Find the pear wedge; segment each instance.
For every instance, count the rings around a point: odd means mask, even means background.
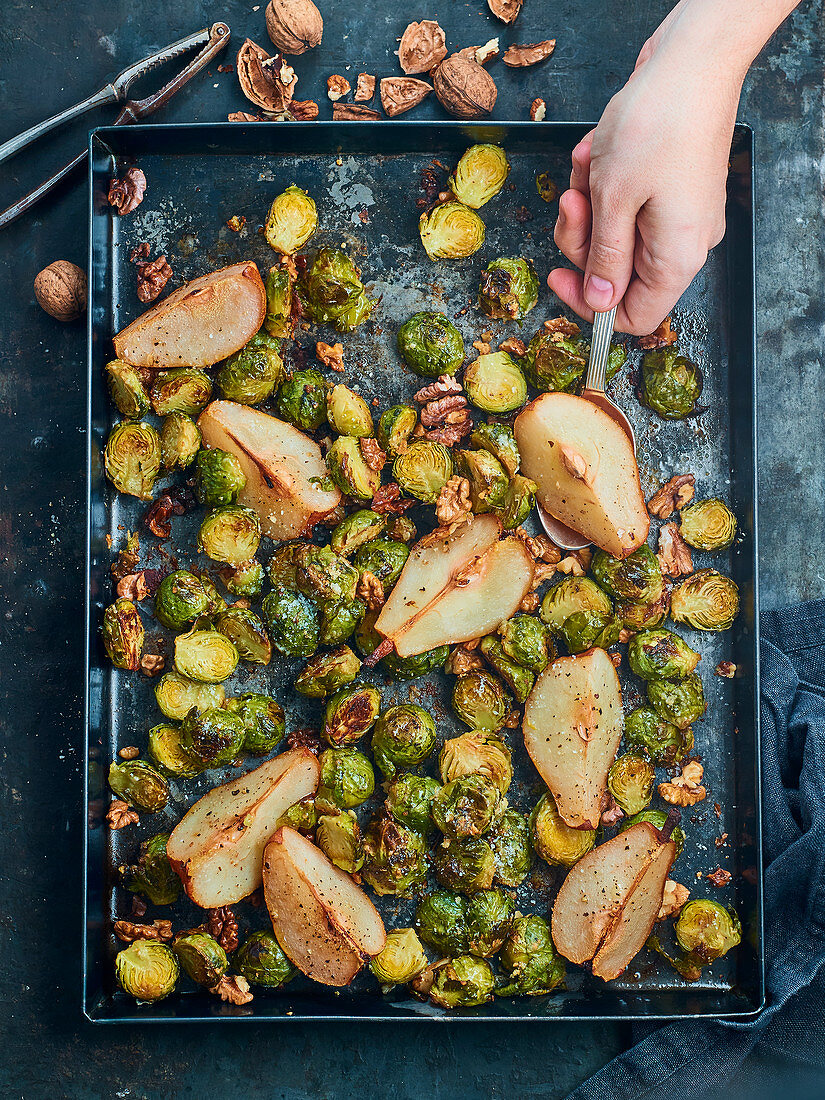
[[[577,655],[559,658],[547,667],[539,677],[525,705],[523,723],[524,742],[528,753],[555,800],[560,816],[570,827],[594,829],[599,825],[609,769],[615,758],[622,735],[623,721],[621,687],[616,671],[606,651],[596,648]]]
[[[256,510],[261,522],[262,532],[275,540],[289,540],[311,532],[312,527],[338,506],[342,495],[336,488],[326,489],[318,483],[329,475],[320,448],[314,441],[293,426],[256,409],[229,401],[214,401],[201,413],[198,423],[205,444],[236,454],[247,480],[237,502]]]
[[[523,410],[515,421],[514,432],[522,458],[521,473],[538,484],[537,498],[548,513],[566,524],[615,557],[624,558],[644,543],[648,535],[650,522],[642,491],[633,447],[623,429],[602,409],[578,396],[557,392],[541,395]]]

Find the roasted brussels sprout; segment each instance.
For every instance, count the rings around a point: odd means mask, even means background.
[[[246,483],[246,478],[237,457],[233,454],[217,448],[200,449],[196,457],[195,474],[195,491],[200,503],[213,507],[233,504]]]
[[[422,244],[429,258],[434,261],[440,259],[462,259],[472,255],[483,245],[485,234],[485,227],[480,217],[471,209],[459,201],[449,200],[428,211],[422,212],[419,221],[419,232]]]
[[[520,704],[525,702],[535,682],[535,676],[531,671],[510,660],[504,651],[500,639],[495,635],[488,635],[482,639],[479,648],[486,661],[505,683]]]
[[[394,896],[407,895],[414,886],[419,885],[427,878],[427,845],[423,837],[402,825],[390,817],[382,817],[371,822],[364,836],[364,847],[365,859],[361,875],[377,894]]]
[[[102,630],[102,638],[105,651],[114,666],[127,671],[139,670],[145,637],[145,631],[137,607],[128,599],[121,597],[107,607],[103,617]]]
[[[624,734],[627,745],[632,750],[643,750],[656,766],[668,767],[679,763],[693,747],[694,741],[692,731],[689,727],[682,730],[661,718],[652,707],[644,706],[631,711],[625,718]]]
[[[643,680],[681,680],[693,672],[700,660],[700,654],[690,648],[684,640],[673,632],[663,629],[655,629],[639,632],[630,641],[628,649],[628,657],[631,670]]]
[[[181,742],[185,750],[202,763],[204,767],[211,768],[218,767],[229,763],[241,753],[246,735],[246,729],[243,721],[239,715],[227,709],[210,708],[200,712],[194,709],[183,720],[181,727]]]
[[[500,964],[510,974],[526,964],[538,952],[554,948],[548,923],[539,914],[527,914],[516,918],[500,953]]]
[[[497,508],[503,504],[508,485],[508,480],[505,470],[494,456],[485,450],[469,451],[461,450],[456,453],[456,467],[459,475],[467,479],[469,483],[469,492],[472,509],[477,515]]]
[[[645,544],[623,559],[615,558],[598,548],[593,555],[591,567],[594,580],[613,598],[644,603],[654,603],[661,598],[664,588],[664,583],[661,568],[656,556],[648,545]]]
[[[425,676],[435,669],[443,666],[449,654],[449,647],[445,645],[419,654],[403,658],[394,653],[387,654],[381,661],[382,668],[396,680],[410,680]]]
[[[726,549],[733,543],[737,528],[736,517],[722,501],[715,498],[694,502],[680,512],[680,534],[688,544],[698,549],[708,551],[720,551]]]
[[[281,826],[286,825],[306,835],[312,834],[315,830],[320,813],[319,809],[316,805],[314,798],[305,798],[287,809],[278,820],[277,825]],[[324,809],[328,811],[336,809],[328,799],[324,801]]]
[[[515,912],[515,906],[511,897],[501,889],[495,888],[477,892],[467,902],[467,917],[469,936],[468,948],[474,956],[489,957],[495,954],[504,942],[511,928]]]
[[[254,335],[246,345],[224,362],[215,378],[222,398],[246,405],[255,406],[268,399],[282,379],[284,371],[282,358],[279,353],[279,340],[261,331]]]
[[[268,335],[277,339],[291,339],[294,332],[294,324],[292,308],[293,300],[293,277],[286,267],[273,266],[268,272],[265,282],[267,308],[263,328]]]
[[[498,146],[486,143],[480,143],[469,147],[462,156],[450,178],[450,189],[459,201],[474,209],[479,209],[503,189],[510,167],[505,152]]]
[[[447,838],[458,840],[482,836],[491,828],[506,807],[500,788],[484,775],[471,773],[446,782],[433,801],[431,811],[434,822]]]
[[[354,811],[350,810],[333,815],[323,815],[318,818],[315,842],[333,864],[350,874],[354,874],[360,870],[364,861],[364,852],[360,829]]]
[[[274,250],[283,254],[291,255],[300,250],[315,232],[317,227],[317,209],[314,201],[307,192],[293,184],[273,200],[269,210],[264,228],[264,235],[268,243]]]
[[[249,983],[266,988],[277,988],[287,983],[296,975],[297,971],[284,953],[273,934],[267,931],[256,931],[249,936],[233,956],[233,966]]]
[[[464,955],[446,961],[435,968],[432,985],[429,992],[430,999],[434,1004],[449,1009],[482,1005],[492,999],[495,986],[495,982],[491,968],[487,962],[472,955]]]
[[[370,960],[370,968],[386,993],[394,985],[408,983],[427,967],[428,961],[416,932],[410,928],[392,930],[388,932],[385,945],[381,952]]]
[[[499,631],[502,647],[506,655],[514,662],[537,673],[543,671],[549,660],[554,655],[546,627],[536,618],[526,614],[517,614],[503,624]]]
[[[327,700],[323,733],[325,740],[333,747],[351,744],[359,740],[373,727],[379,715],[381,704],[381,697],[379,691],[371,685],[362,683],[352,683],[339,689]]]
[[[376,721],[371,744],[374,760],[385,776],[392,779],[399,770],[415,767],[425,761],[431,754],[436,742],[436,731],[434,719],[425,709],[413,703],[389,707]]]
[[[611,601],[601,588],[589,577],[566,576],[546,592],[541,604],[540,611],[541,618],[554,634],[559,634],[566,619],[575,612],[593,611],[605,616],[610,616],[612,611]]]
[[[225,710],[240,719],[244,730],[244,735],[242,748],[244,752],[259,755],[267,754],[277,747],[283,739],[285,728],[285,716],[283,707],[272,697],[259,693],[248,693],[225,700]]]
[[[530,815],[530,829],[533,846],[538,855],[549,864],[554,865],[572,866],[594,846],[596,834],[594,830],[573,828],[566,824],[559,814],[553,796],[548,792],[541,797]]]
[[[669,816],[664,810],[654,809],[646,809],[640,813],[621,819],[619,825],[619,832],[623,831],[633,825],[642,822],[648,822],[661,831],[667,822]],[[681,826],[677,825],[671,831],[670,838],[676,844],[676,855],[679,856],[683,850],[685,841],[685,834]]]
[[[320,644],[327,646],[333,646],[338,645],[349,639],[363,619],[366,607],[363,601],[357,598],[352,600],[333,600],[321,601],[320,608],[321,613]]]
[[[203,769],[202,763],[191,755],[182,745],[180,727],[176,725],[160,724],[149,730],[148,752],[154,762],[163,773],[181,778],[190,778],[199,774]]]
[[[400,355],[409,368],[420,376],[435,378],[444,375],[454,375],[464,361],[464,343],[462,335],[453,323],[442,313],[425,311],[414,314],[400,327],[397,338],[397,347]],[[404,429],[409,421],[409,412],[415,412],[408,406],[400,406],[399,409],[408,410],[404,418]],[[414,420],[407,434],[407,439],[415,424]]]
[[[161,463],[161,447],[159,434],[151,425],[137,420],[119,423],[108,436],[104,451],[104,469],[107,477],[119,492],[145,500],[150,500],[154,483],[160,471]]]
[[[361,661],[349,647],[343,645],[326,653],[316,655],[310,659],[296,678],[295,687],[299,693],[312,698],[323,698],[353,682],[357,677],[361,667]]]
[[[512,780],[511,753],[505,742],[488,729],[476,729],[446,741],[439,756],[439,771],[444,784],[470,776],[480,777],[488,781],[500,791],[502,795],[506,794]]]
[[[487,451],[497,459],[509,477],[513,477],[519,472],[521,457],[512,429],[503,424],[493,423],[483,423],[476,426],[470,436],[470,442],[475,448]]]
[[[366,294],[358,269],[349,257],[342,251],[330,248],[322,248],[300,281],[299,294],[305,312],[312,321],[319,324],[331,323],[339,332],[351,331],[369,317],[375,304]]]
[[[331,806],[342,810],[356,807],[368,799],[374,791],[375,781],[373,768],[369,760],[355,748],[349,747],[325,749],[319,757],[321,768],[321,780],[316,796],[316,802],[320,807]]]
[[[714,569],[708,568],[694,573],[673,589],[671,595],[670,614],[674,621],[688,624],[696,629],[716,632],[730,629],[739,611],[739,591],[735,581]]]
[[[627,753],[618,757],[611,766],[608,775],[608,787],[616,802],[625,814],[629,816],[640,812],[647,808],[651,800],[656,776],[654,768],[647,758],[633,753]]]
[[[296,540],[279,545],[274,551],[268,565],[267,570],[272,586],[297,590],[297,571],[298,565],[305,555],[317,548],[310,543],[302,540]]]
[[[470,837],[463,840],[448,839],[437,848],[434,860],[434,869],[437,881],[444,887],[466,894],[471,895],[481,889],[489,889],[494,881],[496,867],[494,851],[488,839],[483,837]]]
[[[111,764],[109,769],[108,780],[111,790],[120,798],[146,812],[158,812],[166,806],[169,796],[168,782],[154,766],[140,759],[135,759]]]
[[[328,547],[317,547],[307,544],[295,557],[295,587],[302,593],[315,601],[334,600],[350,601],[354,598],[359,575],[358,570],[343,557],[337,554]]]
[[[395,584],[409,555],[409,548],[405,543],[387,538],[378,538],[360,547],[355,553],[354,564],[360,573],[369,572],[381,581],[385,592]]]
[[[510,479],[501,507],[496,511],[505,530],[511,530],[521,525],[531,513],[535,503],[535,495],[537,491],[537,484],[533,481],[518,474]]]
[[[137,864],[119,868],[120,878],[125,888],[130,892],[144,895],[152,905],[169,905],[177,901],[181,891],[181,880],[171,867],[167,854],[166,847],[170,833],[161,833],[141,842]]]
[[[215,584],[208,575],[202,574],[200,578],[204,588],[209,604],[206,614],[207,618],[211,619],[228,608],[228,604],[217,588]],[[202,625],[205,630],[208,626]]]
[[[507,810],[487,838],[493,850],[495,859],[495,880],[505,886],[514,887],[519,886],[529,872],[532,861],[532,854],[529,825],[525,817],[517,810]]]
[[[273,647],[283,656],[305,658],[313,655],[319,643],[320,625],[318,612],[312,601],[302,594],[279,585],[263,599],[262,608],[264,619]]]
[[[389,785],[385,805],[388,812],[396,821],[415,832],[425,836],[433,831],[434,825],[431,815],[431,803],[440,790],[440,785],[434,778],[427,776],[419,776],[412,773],[405,773],[397,776]]]
[[[380,473],[370,468],[361,451],[358,439],[348,436],[339,436],[333,443],[327,452],[326,459],[330,477],[337,488],[346,495],[358,500],[369,500],[376,494],[381,482]]]
[[[660,599],[653,603],[645,603],[619,600],[615,606],[615,616],[624,628],[632,632],[637,632],[655,628],[664,624],[669,607],[669,592],[665,589]]]
[[[498,986],[495,994],[503,996],[539,995],[549,993],[563,981],[565,976],[564,960],[556,954],[547,923],[538,914],[530,914],[516,918],[500,953],[500,963],[508,975],[508,980]]]
[[[693,899],[688,901],[682,909],[676,922],[674,931],[679,945],[706,965],[725,954],[741,942],[741,924],[734,910],[725,908],[711,899]]]
[[[522,320],[538,301],[538,279],[531,261],[520,258],[501,258],[490,262],[482,273],[479,291],[479,305],[483,313],[494,319]]]
[[[457,716],[472,730],[498,730],[503,726],[509,711],[506,693],[502,682],[493,674],[480,668],[457,677],[453,690],[452,705]]]
[[[173,630],[180,630],[200,616],[207,613],[209,606],[209,599],[200,578],[185,570],[177,570],[164,578],[161,582],[156,594],[155,605],[155,616],[162,625]]]
[[[681,729],[686,729],[706,712],[706,704],[701,680],[697,673],[693,673],[681,682],[659,681],[650,681],[647,686],[648,699],[656,712],[665,722],[671,723]]]
[[[569,333],[542,328],[531,340],[526,354],[521,360],[521,366],[530,384],[541,392],[570,391],[577,385],[586,367],[589,351],[587,343],[579,333],[576,326],[571,325]]]
[[[140,1003],[153,1003],[163,999],[173,992],[179,975],[178,961],[171,949],[158,940],[136,940],[118,953],[115,960],[115,971],[117,982],[124,991],[134,997]]]
[[[178,933],[172,944],[172,948],[182,969],[190,979],[197,983],[211,988],[217,984],[226,972],[229,964],[226,953],[219,943],[208,933],[197,930]]]
[[[498,351],[480,355],[465,371],[463,383],[468,398],[473,405],[489,413],[502,414],[521,408],[527,400],[527,387],[525,378],[520,366],[507,352]]]
[[[424,503],[435,503],[442,489],[453,474],[453,464],[449,449],[437,442],[421,440],[412,443],[406,451],[395,459],[393,465],[393,477],[403,490]]]
[[[231,564],[239,564],[253,558],[258,549],[261,536],[260,521],[256,512],[250,508],[236,504],[219,506],[204,518],[198,534],[198,549],[204,552],[214,561]]]
[[[327,420],[334,431],[341,435],[356,437],[372,436],[374,429],[372,417],[369,407],[362,397],[343,384],[337,384],[327,391]]]
[[[185,413],[175,412],[165,417],[160,430],[161,460],[164,470],[186,469],[193,463],[201,445],[201,433],[195,421]]]
[[[230,640],[215,630],[193,630],[176,637],[174,645],[174,663],[177,671],[190,679],[205,683],[220,683],[227,679],[237,666],[239,658],[236,648]]]
[[[158,707],[166,717],[176,721],[182,721],[193,707],[202,710],[223,706],[225,694],[222,684],[195,682],[175,671],[171,671],[163,674],[155,686],[154,690]]]
[[[467,899],[460,894],[447,890],[436,890],[421,901],[416,911],[414,925],[420,939],[433,948],[441,954],[460,954],[467,950],[469,935],[467,924]]]
[[[681,419],[693,412],[702,390],[703,381],[700,369],[686,357],[680,354],[677,347],[673,346],[646,352],[642,360],[641,373],[641,398],[646,405],[664,419]]]
[[[110,395],[117,409],[126,420],[138,420],[150,411],[150,401],[139,372],[132,365],[116,358],[107,363],[105,367]]]
[[[408,405],[395,405],[385,411],[380,417],[377,433],[379,444],[391,459],[395,458],[406,450],[409,444],[410,437],[418,422],[418,415],[416,409]]]
[[[157,373],[150,391],[150,398],[153,410],[159,416],[165,416],[173,412],[180,412],[193,417],[198,415],[209,402],[212,392],[212,384],[208,375],[202,370],[192,367],[186,367]]]
[[[621,629],[621,622],[612,615],[604,615],[594,611],[584,611],[574,613],[566,618],[559,633],[570,654],[580,653],[595,647],[607,649],[618,642]]]
[[[330,547],[332,551],[341,556],[348,557],[365,544],[380,536],[386,527],[386,517],[367,509],[362,509],[353,513],[341,521],[333,530],[330,537]]]
[[[220,613],[215,619],[215,629],[229,639],[234,644],[240,658],[253,663],[267,665],[271,658],[271,644],[260,618],[250,610],[245,608],[233,607]]]
[[[282,382],[279,388],[276,401],[276,408],[279,416],[303,431],[313,431],[326,422],[327,414],[326,397],[329,386],[322,373],[312,367],[301,371],[296,371]]]

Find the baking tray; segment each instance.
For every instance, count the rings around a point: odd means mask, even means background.
[[[111,833],[102,820],[109,797],[105,780],[108,764],[125,743],[145,747],[147,729],[158,720],[150,680],[110,668],[99,641],[100,613],[112,597],[109,566],[127,531],[138,529],[145,504],[115,494],[102,476],[100,452],[114,415],[103,384],[102,367],[111,354],[111,335],[141,312],[129,250],[142,240],[170,259],[176,283],[242,258],[256,259],[264,270],[274,259],[259,230],[272,196],[293,182],[309,190],[318,203],[320,231],[310,244],[344,244],[363,269],[363,279],[382,302],[373,319],[346,338],[347,380],[383,406],[409,397],[421,383],[401,366],[393,347],[397,325],[419,308],[440,308],[455,318],[469,346],[484,330],[503,331],[470,307],[481,268],[496,255],[530,255],[544,290],[525,327],[526,338],[559,307],[543,285],[547,270],[560,260],[551,236],[556,207],[540,200],[534,174],[547,170],[563,188],[571,150],[590,126],[576,123],[504,124],[398,122],[267,125],[205,124],[101,128],[90,134],[89,378],[88,411],[87,802],[83,1009],[92,1021],[368,1019],[615,1019],[753,1015],[763,1004],[759,775],[754,310],[752,191],[753,134],[737,126],[731,166],[727,234],[674,312],[683,347],[705,369],[704,412],[697,418],[669,425],[648,414],[633,396],[634,370],[626,370],[613,389],[635,423],[645,495],[672,472],[694,471],[701,496],[719,494],[730,502],[740,521],[740,535],[730,552],[712,561],[738,580],[742,611],[731,632],[686,638],[700,649],[709,710],[696,729],[697,748],[705,765],[710,797],[682,818],[690,838],[675,873],[691,890],[736,906],[744,923],[742,946],[689,985],[644,951],[618,981],[606,985],[571,967],[570,988],[544,997],[495,1001],[483,1007],[448,1013],[398,993],[383,998],[369,976],[338,992],[298,979],[276,993],[257,991],[251,1004],[236,1008],[187,986],[156,1006],[140,1006],[114,989],[112,919],[128,912],[129,900],[117,886],[115,868],[133,856],[140,838],[170,828],[190,802],[224,777],[213,772],[174,790],[167,814],[144,815],[139,827]],[[479,140],[503,143],[513,165],[507,188],[481,212],[488,230],[482,251],[467,261],[430,264],[417,241],[419,173],[435,157],[450,166],[468,145]],[[455,735],[445,678],[382,686],[385,703],[417,698],[437,713],[440,738]],[[131,216],[119,219],[105,202],[109,179],[119,168],[138,161],[149,179],[145,201]],[[262,672],[236,674],[228,689],[289,692],[297,666],[283,661]],[[181,547],[181,565],[193,560],[194,516],[175,521],[170,553]],[[519,906],[547,910],[549,871],[518,893]],[[292,694],[290,726],[318,725],[318,705]],[[334,339],[328,331],[301,332],[287,362],[311,362],[315,338]],[[523,750],[515,752],[517,799],[537,783]],[[392,924],[408,924],[413,904],[385,898],[380,907]],[[734,873],[725,889],[704,888],[700,877],[721,863]],[[173,912],[176,928],[199,923],[198,911],[184,899]],[[266,927],[266,912],[244,905],[242,926]],[[738,665],[733,682],[712,674],[723,657]],[[144,532],[141,545],[155,556],[144,565],[161,565],[156,539]],[[235,235],[224,224],[234,214],[246,216],[245,230]],[[633,704],[636,686],[625,681],[626,698]],[[697,553],[697,567],[711,562]]]

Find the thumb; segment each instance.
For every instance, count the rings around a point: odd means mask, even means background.
[[[636,241],[636,216],[638,211],[633,205],[621,204],[591,192],[592,210],[592,225],[590,245],[586,263],[583,287],[584,298],[588,306],[595,311],[608,311],[622,299],[632,276]]]

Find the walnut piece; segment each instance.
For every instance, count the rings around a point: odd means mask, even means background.
[[[407,74],[415,74],[429,72],[447,56],[447,51],[444,31],[436,21],[432,20],[409,23],[402,35],[397,53],[402,70]]]
[[[505,23],[510,24],[514,22],[522,7],[524,0],[487,0],[489,9],[496,18]]]
[[[557,40],[553,39],[531,44],[519,45],[512,44],[506,51],[502,59],[505,65],[512,67],[528,67],[536,64],[550,57],[554,51]]]
[[[122,216],[130,213],[136,209],[143,200],[147,183],[145,175],[142,170],[136,167],[129,167],[121,179],[111,178],[108,194],[108,203],[117,210],[118,215]]]
[[[373,437],[361,437],[359,440],[359,449],[364,460],[369,469],[379,473],[387,463],[387,456],[380,446],[377,440]]]
[[[471,517],[470,485],[468,479],[453,475],[441,489],[436,504],[436,516],[440,526],[452,529],[467,521]]]
[[[715,667],[715,674],[723,678],[734,679],[737,669],[737,665],[733,662],[726,660],[727,661],[722,661]]]
[[[567,555],[560,560],[557,566],[558,571],[566,575],[579,576],[584,576],[587,570],[580,556],[584,551],[576,551]]]
[[[477,47],[468,47],[456,52],[455,56],[473,61],[482,66],[500,55],[499,37],[488,40],[484,45]]]
[[[344,353],[343,344],[339,342],[332,345],[319,340],[316,344],[316,357],[323,365],[336,372],[344,372],[343,351]]]
[[[546,116],[546,104],[545,100],[538,96],[532,103],[530,109],[530,117],[532,121],[540,122],[545,120]]]
[[[542,325],[550,334],[551,338],[556,342],[561,342],[566,338],[575,336],[580,333],[580,328],[577,323],[565,317],[561,316],[555,318],[546,320]]]
[[[39,272],[34,281],[34,292],[39,305],[52,317],[63,322],[69,322],[75,320],[85,312],[87,303],[87,279],[84,270],[69,261],[61,260],[53,262]]]
[[[146,303],[154,301],[160,294],[173,274],[172,268],[168,263],[164,254],[154,260],[137,264],[137,296],[140,301]]]
[[[295,121],[312,121],[318,118],[319,112],[319,105],[313,100],[297,101],[293,99],[289,104],[288,113]]]
[[[223,1001],[236,1005],[248,1004],[253,998],[248,982],[242,975],[226,974],[220,980],[217,985],[211,988],[210,992],[219,997]]]
[[[538,608],[540,604],[540,598],[536,592],[530,591],[524,597],[519,605],[519,610],[529,614],[535,612]]]
[[[394,77],[381,79],[380,84],[380,96],[383,109],[388,117],[395,117],[406,112],[419,104],[433,90],[432,86],[425,81],[411,77]]]
[[[730,883],[732,877],[730,871],[718,867],[715,871],[706,875],[705,878],[718,888],[724,887]]]
[[[658,550],[656,555],[661,567],[663,574],[673,577],[687,576],[693,572],[693,565],[691,552],[681,535],[678,526],[673,522],[668,522],[660,529]]]
[[[235,951],[239,943],[238,928],[238,923],[233,910],[227,906],[212,908],[207,910],[208,915],[206,925],[207,930],[227,952]]]
[[[378,111],[361,104],[337,103],[333,103],[333,120],[376,121],[381,117]]]
[[[519,358],[524,356],[527,352],[527,346],[520,338],[510,336],[499,345],[499,350],[504,351],[511,355]]]
[[[414,506],[416,502],[412,499],[403,499],[401,489],[394,481],[380,487],[375,494],[370,505],[371,510],[379,514],[388,514],[397,515]]]
[[[600,818],[600,823],[606,826],[615,824],[624,817],[624,813],[620,806],[615,801],[612,795],[608,795],[607,800],[608,804],[602,812]]]
[[[668,879],[665,883],[662,904],[656,918],[657,922],[666,919],[680,912],[689,897],[689,891],[687,887],[673,880]]]
[[[247,38],[239,50],[237,57],[237,72],[239,84],[244,95],[260,110],[274,114],[280,114],[286,110],[292,101],[297,79],[294,71],[279,54],[271,56],[261,47]]]
[[[160,495],[147,510],[143,519],[145,526],[156,536],[163,539],[171,538],[171,525],[170,520],[172,516],[181,516],[196,506],[196,501],[193,493],[184,487],[174,487]]]
[[[637,344],[640,349],[647,350],[657,350],[666,347],[671,346],[676,343],[678,338],[671,326],[671,319],[668,315],[653,333],[638,338]]]
[[[558,547],[545,535],[539,535],[531,536],[523,527],[517,527],[514,533],[525,546],[535,561],[540,561],[555,565],[561,561],[562,555]]]
[[[474,670],[485,668],[484,661],[478,653],[464,645],[455,645],[451,650],[444,667],[446,672],[458,676]]]
[[[365,570],[360,577],[356,587],[356,596],[364,602],[369,610],[376,611],[383,607],[385,600],[385,595],[382,581],[369,570]]]
[[[128,599],[136,603],[146,599],[149,593],[145,578],[145,573],[142,571],[137,573],[127,575],[118,581],[116,588],[117,595]]]
[[[357,78],[354,101],[360,103],[369,102],[374,98],[376,86],[376,76],[365,73],[360,73]]]
[[[163,655],[157,654],[144,654],[141,659],[140,668],[141,673],[150,678],[157,676],[162,672],[165,666],[165,659]]]
[[[246,217],[242,215],[234,215],[226,221],[226,225],[233,233],[240,233],[243,229],[246,223]]]
[[[681,774],[675,777],[669,782],[664,782],[658,785],[659,794],[663,799],[671,804],[685,807],[692,806],[705,799],[706,795],[706,789],[701,783],[703,776],[703,766],[697,762],[693,761],[686,764],[682,769]]]
[[[137,923],[125,920],[115,920],[114,925],[114,930],[116,937],[127,944],[141,939],[149,940],[170,941],[173,937],[171,920],[161,919],[148,924]]]
[[[420,404],[425,404],[451,394],[463,394],[463,389],[460,382],[451,375],[441,375],[435,382],[424,387],[415,393],[413,399]]]
[[[432,75],[436,96],[448,112],[458,118],[479,118],[491,113],[495,105],[497,97],[497,87],[492,78],[481,65],[474,61],[453,55],[440,63]]]
[[[323,32],[323,20],[320,12],[312,0],[270,0],[265,13],[267,32],[274,45],[284,54],[299,55],[320,44]]]
[[[680,510],[693,499],[695,488],[695,476],[691,473],[672,476],[668,481],[658,489],[648,502],[647,507],[650,514],[658,518],[667,519],[676,511]]]
[[[128,760],[133,760],[139,757],[140,751],[137,746],[124,746],[118,751],[118,755],[121,759]]]
[[[344,77],[338,74],[333,74],[327,78],[327,93],[328,97],[332,102],[336,102],[349,93],[351,86],[348,80]]]
[[[137,812],[129,806],[127,802],[120,800],[114,800],[110,805],[106,817],[107,823],[112,830],[118,830],[128,826],[139,822],[139,816]]]

